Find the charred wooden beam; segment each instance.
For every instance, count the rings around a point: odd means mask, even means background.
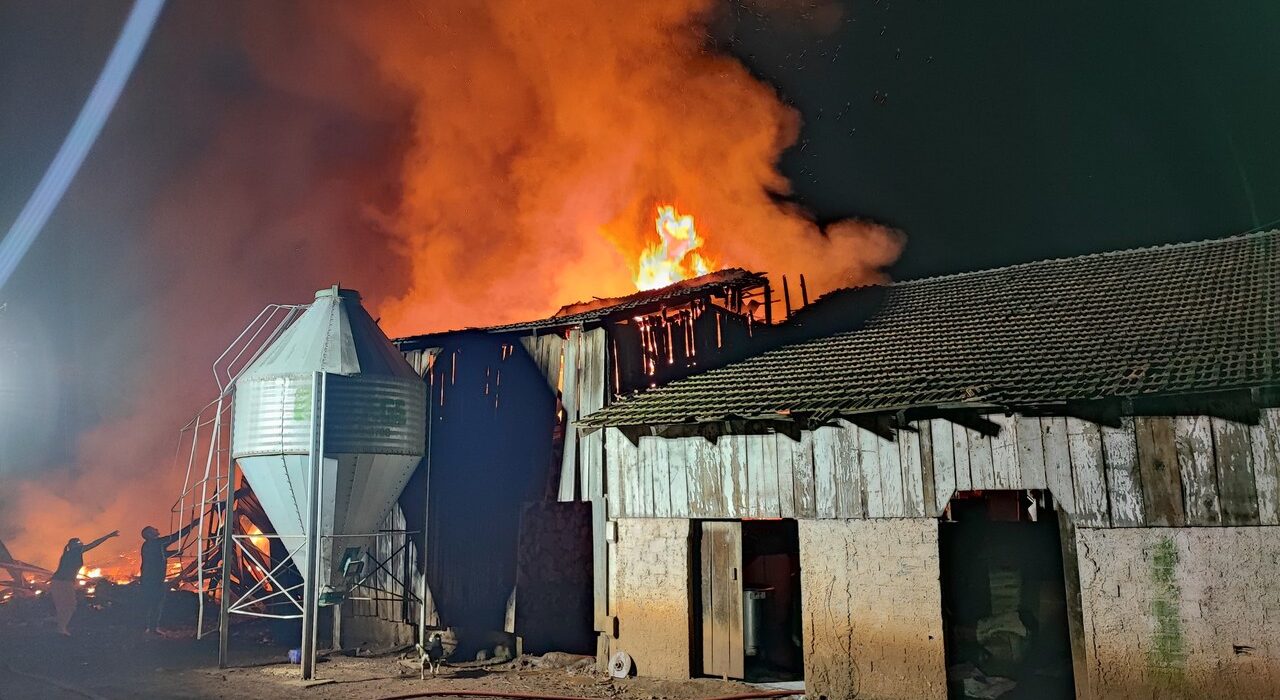
[[[799,281],[801,296],[802,307],[804,306],[808,306],[809,302],[806,281],[804,274],[803,273],[799,275]]]
[[[854,414],[844,417],[848,421],[889,441],[896,441],[896,434],[893,417],[886,414]]]
[[[1064,413],[1068,417],[1076,418],[1112,428],[1118,428],[1122,426],[1122,417],[1123,413],[1122,402],[1118,400],[1109,400],[1107,401],[1079,402],[1067,402]]]
[[[791,297],[790,299],[789,284],[786,275],[783,275],[782,278],[784,298],[785,318],[789,321],[792,314]]]
[[[628,428],[640,436],[650,434],[669,439],[699,437],[703,438],[714,444],[724,435],[750,435],[783,434],[796,441],[800,440],[803,431],[812,427],[789,416],[780,414],[776,417],[765,417],[753,419],[734,418],[726,420],[714,420],[663,425],[652,428],[652,432]]]
[[[764,320],[766,325],[772,325],[772,294],[771,287],[767,282],[764,286],[764,300],[765,318]]]
[[[955,409],[941,412],[938,417],[974,431],[988,437],[996,437],[1000,432],[1001,426],[983,416],[975,409]]]
[[[635,446],[639,447],[639,439],[643,436],[652,435],[652,429],[646,425],[641,425],[637,426],[618,426],[619,431]]]
[[[1256,426],[1260,418],[1260,408],[1265,405],[1255,399],[1255,392],[1248,390],[1235,390],[1208,394],[1160,397],[1135,397],[1132,401],[1132,414],[1137,415],[1204,415]]]
[[[919,432],[918,428],[910,424],[914,419],[910,416],[908,411],[904,409],[899,411],[893,415],[894,425],[895,429],[913,432]]]
[[[1260,410],[1269,405],[1258,392],[1247,390],[1228,391],[1194,395],[1129,397],[1084,401],[1067,401],[1016,407],[1017,412],[1030,416],[1067,416],[1117,428],[1122,416],[1209,416],[1252,425],[1260,419]]]

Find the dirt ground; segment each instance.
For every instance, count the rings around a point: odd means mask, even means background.
[[[270,698],[320,700],[335,698],[385,698],[429,691],[481,690],[504,693],[531,693],[586,698],[615,698],[619,700],[691,700],[753,692],[761,689],[739,683],[702,679],[675,682],[646,679],[614,679],[594,670],[531,668],[530,658],[495,666],[462,665],[443,668],[439,678],[424,680],[395,653],[367,658],[331,656],[317,667],[317,675],[330,683],[305,686],[299,679],[299,668],[286,662],[289,646],[272,639],[272,626],[251,621],[236,626],[231,637],[231,669],[217,669],[217,635],[196,641],[193,628],[170,628],[160,635],[145,635],[129,617],[107,608],[81,605],[71,625],[73,636],[66,639],[55,632],[44,600],[29,604],[0,606],[0,699],[49,698],[131,700],[150,698]]]

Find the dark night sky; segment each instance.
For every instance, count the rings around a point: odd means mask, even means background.
[[[772,31],[750,13],[740,11],[729,44],[759,75],[773,84],[806,118],[800,145],[786,154],[782,167],[796,186],[796,198],[823,217],[868,216],[902,227],[910,238],[894,276],[916,277],[1103,250],[1216,237],[1247,230],[1280,219],[1280,142],[1275,115],[1280,112],[1280,4],[1264,0],[1221,4],[1178,2],[948,2],[944,0],[871,0],[849,4],[840,30],[827,37]]]
[[[849,1],[835,31],[820,33],[734,6],[715,28],[717,43],[739,57],[804,115],[800,143],[784,156],[782,168],[794,184],[793,198],[823,219],[864,215],[902,228],[910,239],[893,276],[901,279],[1095,251],[1231,235],[1280,218],[1280,141],[1275,136],[1280,100],[1280,4],[1267,0],[1213,4],[1174,2],[949,2],[942,0]],[[69,456],[74,445],[63,428],[93,424],[107,415],[139,368],[126,360],[145,328],[146,303],[157,288],[142,232],[151,203],[207,144],[220,113],[262,91],[227,22],[214,5],[178,0],[167,8],[121,104],[46,231],[8,287],[1,290],[0,343],[9,342],[0,373],[0,443],[0,477],[15,460],[51,463]],[[125,2],[6,0],[0,8],[0,224],[7,229],[51,158],[97,74],[128,8]],[[378,134],[396,132],[396,124],[356,125],[350,149],[382,148]],[[288,119],[292,101],[269,113]]]

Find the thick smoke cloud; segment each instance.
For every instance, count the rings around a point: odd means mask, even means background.
[[[567,302],[630,293],[636,257],[652,238],[655,205],[668,202],[695,216],[709,256],[719,263],[792,276],[805,272],[812,292],[877,280],[899,252],[902,236],[874,224],[848,220],[821,230],[803,211],[782,201],[790,186],[775,168],[779,155],[796,140],[800,117],[736,61],[709,48],[708,24],[722,7],[710,0],[597,1],[435,0],[424,2],[316,4],[172,5],[72,197],[95,201],[88,193],[146,191],[131,239],[137,267],[90,271],[123,333],[111,336],[106,407],[78,438],[70,464],[0,488],[0,534],[17,556],[50,565],[65,538],[123,530],[98,560],[137,549],[136,531],[149,522],[164,526],[182,479],[170,466],[177,428],[212,396],[210,362],[266,302],[305,302],[314,290],[338,281],[359,290],[391,336],[544,316]],[[788,3],[770,1],[762,11],[783,12]],[[827,8],[813,21],[835,21]]]
[[[412,142],[402,164],[403,200],[387,223],[412,263],[406,293],[384,309],[392,328],[407,331],[516,320],[545,313],[559,303],[630,292],[637,254],[653,237],[654,205],[669,202],[694,215],[711,259],[778,275],[805,273],[816,291],[879,279],[880,269],[898,256],[900,237],[878,226],[849,220],[822,232],[802,211],[776,201],[790,186],[774,167],[782,151],[796,140],[800,117],[734,59],[709,49],[708,24],[723,6],[708,0],[665,0],[637,3],[435,0],[426,3],[362,6],[344,19],[389,81],[414,101]],[[762,11],[781,13],[789,3],[761,2]],[[831,22],[832,5],[814,15]]]
[[[215,393],[210,364],[264,304],[307,302],[314,290],[338,282],[361,290],[372,305],[400,290],[408,268],[379,227],[377,211],[394,204],[405,109],[392,92],[371,86],[372,69],[361,52],[325,36],[330,27],[310,22],[293,7],[257,5],[229,7],[178,2],[164,16],[122,102],[71,195],[51,244],[64,241],[71,261],[66,278],[31,280],[27,295],[37,298],[67,284],[78,290],[44,322],[52,326],[61,365],[31,391],[64,386],[72,402],[97,404],[98,414],[81,426],[66,464],[30,465],[0,485],[0,535],[17,557],[51,566],[68,536],[92,537],[118,528],[124,534],[93,553],[94,562],[111,563],[121,553],[136,552],[142,525],[169,525],[169,508],[182,489],[182,473],[172,468],[177,431]],[[111,245],[132,250],[120,266],[97,266],[79,254],[86,237],[117,235]],[[135,203],[140,213],[119,215],[126,225],[100,219],[115,197]],[[70,325],[66,318],[87,313],[92,318]],[[23,305],[22,290],[13,292],[16,306]]]

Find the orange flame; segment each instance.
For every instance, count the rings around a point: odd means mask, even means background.
[[[681,215],[672,205],[660,205],[657,209],[656,227],[660,242],[652,243],[641,253],[635,280],[636,287],[641,291],[662,288],[683,280],[707,274],[717,267],[714,263],[696,250],[703,246],[703,239],[698,236],[692,215]]]
[[[264,554],[270,555],[270,547],[269,540],[256,525],[246,522],[244,529],[254,547]]]

